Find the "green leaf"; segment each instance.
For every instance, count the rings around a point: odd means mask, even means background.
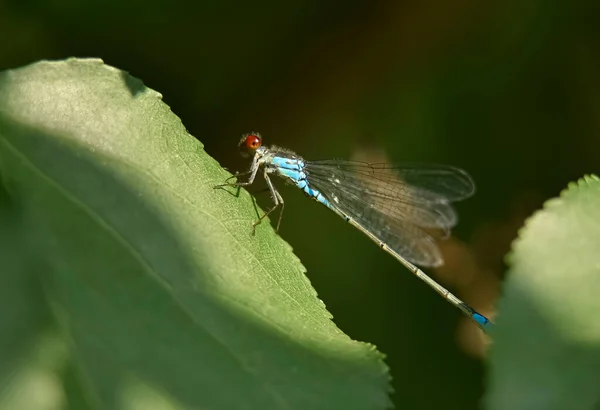
[[[70,60],[59,62],[44,62],[0,74],[0,173],[13,201],[21,207],[26,233],[44,269],[38,273],[52,313],[69,348],[79,382],[68,382],[90,408],[151,409],[381,409],[389,407],[387,370],[374,346],[353,341],[336,327],[305,276],[304,269],[285,242],[264,222],[253,237],[250,228],[258,213],[247,191],[233,192],[213,188],[229,176],[186,131],[180,121],[161,100],[161,96],[132,77],[97,60]]]
[[[22,225],[22,216],[18,206],[9,199],[8,192],[0,186],[0,409],[41,410],[52,410],[60,408],[60,384],[55,381],[57,367],[54,360],[42,360],[39,356],[49,356],[39,354],[42,345],[47,346],[44,333],[50,319],[42,288],[36,274],[42,268],[32,256],[34,254],[29,244]],[[45,353],[52,352],[52,348],[45,348]],[[37,391],[34,396],[30,391]]]
[[[20,359],[12,371],[9,378],[4,380],[0,392],[0,409],[13,410],[65,410],[66,399],[61,381],[61,374],[64,370],[68,356],[65,341],[53,334],[47,333],[39,337],[26,356],[21,355]],[[87,407],[78,407],[79,410],[85,410]]]
[[[600,297],[600,180],[592,175],[570,185],[560,198],[551,200],[528,221],[508,258],[510,269],[498,310],[497,325],[493,333],[493,343],[490,360],[489,390],[486,398],[487,408],[495,410],[506,409],[514,410],[591,409],[600,405]]]

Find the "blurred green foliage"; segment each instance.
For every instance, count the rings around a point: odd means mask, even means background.
[[[486,408],[493,410],[509,409],[518,410],[557,409],[597,409],[600,404],[600,392],[597,387],[600,376],[600,324],[594,319],[600,310],[600,264],[598,260],[598,245],[600,241],[600,180],[594,176],[588,176],[572,184],[559,197],[550,200],[526,222],[508,257],[510,268],[498,308],[497,327],[493,333],[494,342],[491,351],[486,397]]]
[[[526,216],[579,175],[597,171],[597,154],[600,150],[600,83],[596,74],[600,68],[597,5],[592,1],[512,1],[494,4],[471,1],[375,2],[291,2],[259,1],[240,3],[176,1],[6,1],[0,4],[0,31],[4,40],[0,56],[0,69],[19,66],[39,59],[94,56],[130,72],[160,93],[192,134],[203,142],[208,153],[232,170],[245,168],[234,147],[241,133],[253,130],[261,131],[267,143],[285,146],[308,158],[353,157],[369,148],[393,161],[421,161],[450,163],[470,171],[479,187],[476,197],[458,205],[461,220],[454,238],[443,248],[448,266],[431,274],[486,314],[492,310],[504,270],[503,257]],[[361,235],[293,190],[283,187],[286,209],[281,234],[306,266],[308,276],[340,328],[352,338],[371,342],[388,355],[398,409],[477,409],[482,395],[484,342],[456,312]]]

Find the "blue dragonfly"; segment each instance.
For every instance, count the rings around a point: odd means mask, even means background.
[[[284,206],[284,200],[271,181],[270,175],[276,175],[295,185],[310,198],[324,205],[366,235],[449,302],[458,308],[480,328],[485,331],[491,328],[492,322],[446,289],[416,266],[435,267],[443,265],[443,259],[430,231],[441,231],[448,235],[450,230],[457,222],[457,216],[450,203],[470,197],[475,189],[473,181],[465,171],[454,167],[441,165],[416,165],[406,164],[395,166],[334,159],[327,160],[307,161],[289,150],[274,146],[268,148],[262,145],[262,138],[257,132],[243,135],[238,147],[245,156],[252,156],[252,162],[248,171],[234,175],[224,183],[214,188],[220,188],[228,186],[238,187],[252,185],[260,169],[274,203],[253,225],[253,235],[257,225],[277,208],[281,208],[276,229],[279,230]],[[247,181],[241,183],[237,178],[249,174]],[[232,178],[236,178],[236,182],[228,182]]]

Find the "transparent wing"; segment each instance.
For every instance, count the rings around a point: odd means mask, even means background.
[[[428,201],[434,201],[440,199],[452,202],[461,200],[470,197],[475,191],[475,185],[470,176],[463,170],[455,167],[444,165],[420,164],[408,164],[396,165],[384,163],[370,163],[354,161],[338,160],[330,160],[308,161],[307,166],[317,171],[326,172],[332,168],[338,168],[340,172],[354,174],[356,179],[365,181],[372,180],[378,181],[389,187],[389,185],[397,185],[399,181],[404,183],[392,190],[390,194],[395,193],[399,199],[404,199],[407,194],[413,199]]]
[[[444,262],[430,230],[439,230],[447,234],[457,222],[457,215],[449,202],[469,197],[474,191],[474,185],[470,177],[462,170],[448,166],[410,165],[392,166],[385,164],[372,164],[339,160],[307,161],[305,170],[310,184],[321,192],[338,209],[354,219],[366,229],[407,260],[422,266],[439,266]]]

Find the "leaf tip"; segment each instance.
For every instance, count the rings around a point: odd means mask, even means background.
[[[510,247],[510,251],[505,256],[504,261],[507,265],[511,265],[514,260],[513,259],[514,253],[526,232],[533,222],[542,214],[563,204],[563,200],[567,198],[571,195],[580,191],[582,188],[589,187],[599,186],[600,178],[594,174],[585,174],[584,176],[567,184],[567,188],[563,189],[558,196],[549,199],[544,202],[542,208],[536,211],[524,221],[523,226],[518,230],[517,235]]]

